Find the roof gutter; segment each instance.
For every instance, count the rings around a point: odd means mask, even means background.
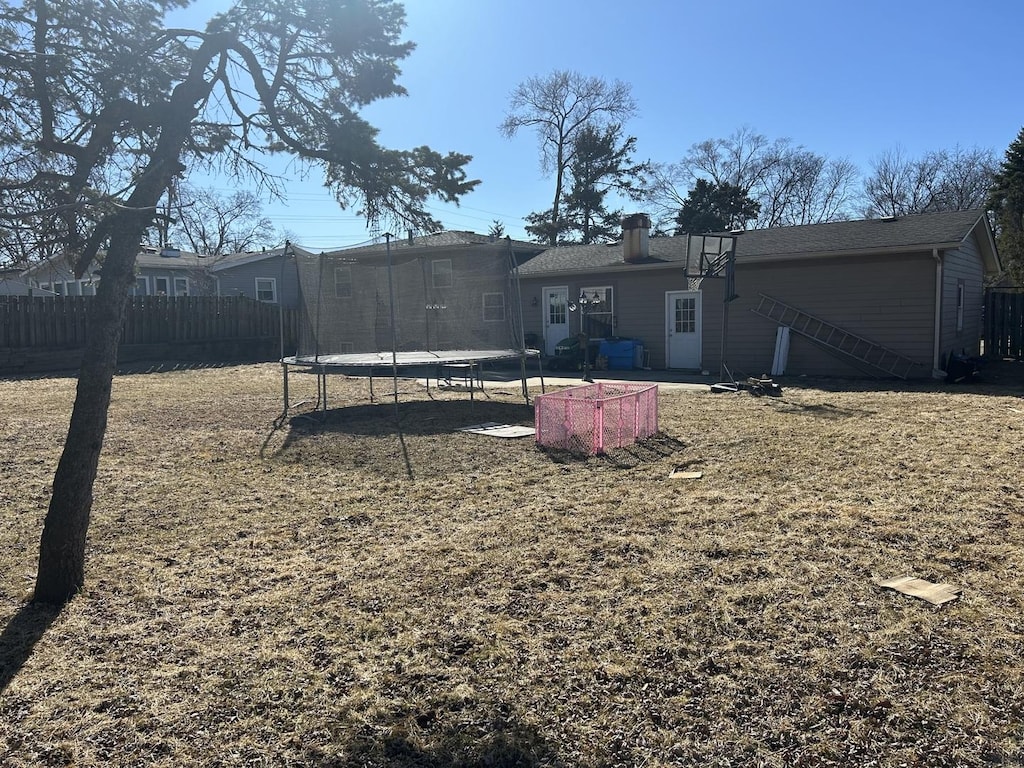
[[[941,367],[941,334],[942,312],[943,268],[943,252],[933,247],[932,256],[935,261],[935,291],[934,314],[933,351],[933,363],[932,378],[945,378],[946,373]]]

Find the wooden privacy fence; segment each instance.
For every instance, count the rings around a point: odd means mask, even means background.
[[[1024,359],[1024,292],[1014,292],[991,290],[986,293],[985,304],[985,323],[984,350],[986,355]]]
[[[145,356],[148,347],[154,356],[167,355],[169,350],[187,351],[188,358],[208,358],[229,349],[236,355],[248,356],[242,343],[250,343],[259,356],[276,356],[283,323],[285,344],[288,355],[293,353],[298,330],[298,309],[281,309],[276,305],[241,297],[181,297],[148,296],[128,298],[120,349],[136,348],[131,356],[136,360]],[[44,297],[0,296],[0,350],[24,359],[24,352],[56,352],[80,349],[85,346],[88,332],[88,312],[93,296]]]

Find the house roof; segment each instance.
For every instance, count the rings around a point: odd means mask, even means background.
[[[559,272],[588,271],[598,271],[617,268],[632,269],[645,265],[651,267],[678,266],[685,263],[687,240],[685,236],[649,239],[649,258],[626,264],[623,259],[623,246],[621,241],[609,244],[556,246],[549,248],[521,266],[519,270],[521,277]]]
[[[539,244],[505,238],[494,238],[488,235],[481,235],[470,231],[452,230],[445,230],[437,233],[406,238],[392,238],[389,245],[393,252],[411,253],[415,252],[483,245],[502,245],[511,244],[513,251],[538,253],[546,247]],[[332,255],[352,255],[355,259],[361,254],[375,254],[386,250],[388,244],[383,241],[375,243],[327,252]]]
[[[780,258],[841,255],[850,253],[912,251],[956,248],[980,226],[988,232],[984,210],[969,210],[932,213],[889,218],[849,221],[745,231],[737,236],[736,256],[738,261],[773,260]],[[993,244],[992,260],[995,255]]]
[[[820,258],[858,254],[883,254],[956,248],[975,232],[987,273],[999,272],[999,263],[994,241],[984,211],[973,210],[925,214],[885,219],[860,220],[744,231],[736,234],[736,256],[738,264],[805,258]],[[634,263],[624,263],[621,242],[608,245],[560,246],[547,249],[519,268],[522,277],[567,272],[589,272],[615,270],[634,270],[639,267],[660,268],[683,265],[687,260],[687,236],[649,239],[650,257]]]
[[[233,268],[267,259],[280,257],[288,248],[306,254],[306,250],[293,244],[257,252],[242,252],[224,255],[219,257],[210,257],[208,269],[215,272]]]
[[[136,256],[136,265],[141,268],[175,270],[192,270],[205,268],[210,262],[207,258],[194,253],[172,249],[173,255],[161,255],[161,249],[150,246],[142,246]],[[32,278],[39,273],[55,269],[70,272],[71,268],[64,255],[55,256],[30,266],[20,274],[25,278]],[[88,269],[88,273],[101,275],[104,252],[100,252]]]

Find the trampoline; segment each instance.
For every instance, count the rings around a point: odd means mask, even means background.
[[[285,416],[290,409],[288,376],[290,368],[318,376],[316,409],[327,411],[327,377],[331,374],[369,375],[372,400],[374,373],[388,369],[395,381],[396,403],[398,371],[433,366],[468,366],[479,373],[484,364],[519,361],[523,397],[529,403],[526,376],[526,361],[536,358],[543,383],[540,351],[525,347],[517,267],[510,239],[439,245],[394,242],[386,235],[384,244],[317,254],[289,244],[287,253],[295,260],[300,292],[300,326],[296,354],[282,357]]]

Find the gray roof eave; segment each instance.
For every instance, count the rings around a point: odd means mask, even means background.
[[[549,270],[525,272],[521,266],[519,270],[519,279],[526,279],[595,274],[594,273],[652,271],[670,269],[678,269],[682,271],[686,266],[685,261],[668,261],[662,262],[639,264],[632,264],[623,262],[614,264]]]

